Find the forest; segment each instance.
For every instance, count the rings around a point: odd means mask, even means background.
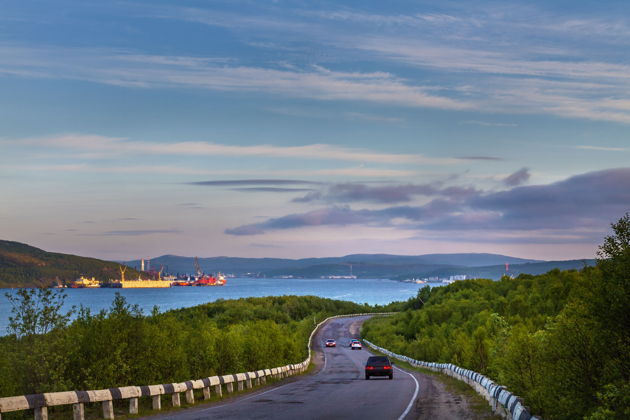
[[[147,315],[117,294],[109,310],[93,314],[83,306],[70,313],[60,311],[64,296],[60,289],[22,289],[12,298],[13,314],[10,320],[10,334],[0,339],[0,396],[8,396],[57,391],[101,389],[120,386],[171,383],[217,375],[250,371],[301,362],[307,355],[306,343],[315,323],[331,315],[375,311],[374,307],[310,296],[290,296],[221,300],[203,305],[160,313],[157,308]]]
[[[362,336],[394,352],[425,361],[453,363],[488,376],[523,398],[532,412],[548,419],[629,419],[630,414],[630,218],[627,214],[612,226],[614,233],[606,238],[599,249],[597,266],[565,271],[555,270],[536,276],[522,274],[515,278],[505,277],[497,282],[480,279],[456,282],[446,287],[421,289],[417,297],[408,301],[401,312],[391,317],[371,319],[364,326]]]

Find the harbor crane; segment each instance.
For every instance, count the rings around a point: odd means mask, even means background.
[[[198,258],[196,255],[194,258],[194,264],[196,272],[196,276],[197,278],[201,278],[202,274],[203,274],[199,263]]]

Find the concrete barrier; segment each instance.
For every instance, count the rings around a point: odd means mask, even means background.
[[[407,356],[397,354],[376,345],[365,339],[363,341],[372,348],[395,359],[407,362],[413,366],[425,368],[434,371],[442,373],[467,383],[479,394],[487,400],[495,414],[510,420],[540,420],[539,418],[531,415],[528,408],[523,404],[523,400],[510,392],[502,386],[495,383],[490,379],[476,372],[448,363],[440,363],[420,361],[411,358]]]
[[[233,393],[235,383],[238,391],[251,388],[255,385],[265,384],[268,378],[282,379],[297,374],[305,372],[308,368],[312,359],[312,340],[318,329],[330,319],[371,315],[389,315],[393,313],[362,313],[358,314],[340,315],[329,317],[316,325],[310,334],[307,345],[308,357],[300,363],[260,370],[253,372],[248,372],[216,376],[176,383],[153,385],[120,387],[101,390],[59,392],[18,396],[0,398],[0,420],[2,420],[2,413],[29,410],[33,410],[35,420],[48,420],[48,407],[67,405],[73,405],[73,420],[85,420],[84,405],[88,403],[102,403],[103,419],[114,419],[113,400],[129,400],[129,414],[138,414],[138,398],[143,397],[152,397],[152,410],[161,410],[162,406],[161,395],[171,395],[172,406],[177,407],[181,406],[180,394],[184,391],[187,404],[195,403],[194,390],[202,389],[204,399],[210,399],[212,392],[221,399],[223,392],[223,385],[228,393]]]

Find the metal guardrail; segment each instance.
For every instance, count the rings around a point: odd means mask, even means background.
[[[408,363],[415,367],[421,367],[445,374],[467,383],[474,388],[476,392],[485,398],[490,404],[494,413],[500,415],[504,418],[511,420],[540,420],[539,418],[531,415],[527,407],[525,407],[521,398],[513,394],[504,387],[497,384],[485,376],[471,370],[465,369],[449,363],[439,363],[419,361],[406,356],[397,354],[376,345],[365,339],[363,341],[376,350],[394,358]]]
[[[103,419],[114,419],[113,400],[129,400],[129,414],[138,414],[138,403],[140,397],[152,397],[152,410],[161,410],[162,404],[162,395],[171,395],[171,402],[173,407],[181,406],[180,393],[184,393],[186,402],[192,405],[195,401],[194,390],[203,390],[204,400],[210,399],[213,391],[218,396],[223,396],[223,388],[229,393],[233,393],[235,383],[238,391],[252,388],[256,385],[265,384],[268,378],[280,379],[297,374],[302,373],[308,369],[312,356],[312,339],[321,325],[334,318],[351,317],[370,315],[388,315],[392,313],[362,313],[358,314],[340,315],[329,317],[317,324],[311,333],[307,344],[308,350],[308,357],[300,363],[256,371],[209,377],[177,383],[140,386],[129,386],[97,390],[56,392],[6,397],[0,398],[0,420],[2,419],[2,413],[34,409],[34,420],[48,420],[48,407],[67,405],[73,405],[73,420],[84,420],[85,403],[102,403]]]

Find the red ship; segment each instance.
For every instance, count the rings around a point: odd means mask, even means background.
[[[220,273],[215,274],[217,275],[210,275],[204,274],[194,282],[194,286],[220,286],[225,285],[226,281],[225,277]]]
[[[198,261],[198,257],[195,257],[194,262],[196,272],[197,276],[195,281],[190,284],[196,286],[221,286],[225,285],[227,281],[224,276],[220,273],[213,275],[203,274]]]

